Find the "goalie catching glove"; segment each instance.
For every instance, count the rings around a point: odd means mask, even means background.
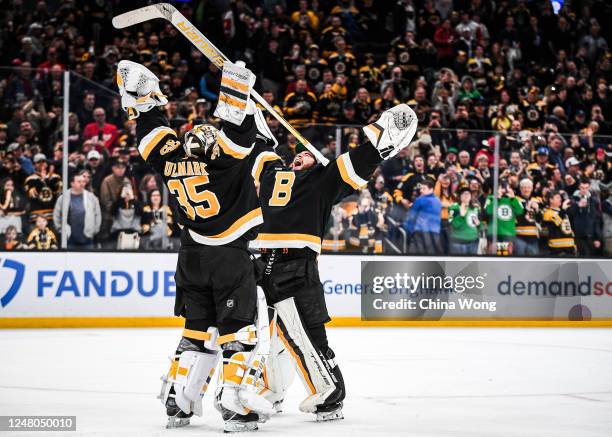
[[[395,156],[402,149],[409,145],[416,132],[418,121],[415,113],[407,104],[400,104],[382,113],[381,117],[374,123],[364,126],[363,130],[373,146],[377,149],[382,159],[386,160]]]
[[[118,65],[116,78],[121,98],[122,108],[128,112],[129,119],[134,119],[138,117],[141,112],[147,112],[156,106],[165,106],[168,102],[166,96],[162,94],[159,85],[159,80],[149,69],[142,65],[128,60],[121,60]]]

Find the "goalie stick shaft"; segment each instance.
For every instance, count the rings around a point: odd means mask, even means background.
[[[167,3],[159,3],[130,11],[119,15],[113,18],[113,27],[120,29],[157,18],[162,18],[171,22],[176,29],[180,32],[205,56],[219,68],[222,69],[224,62],[229,59],[217,48],[188,20],[173,6]],[[252,89],[251,94],[254,100],[270,113],[275,118],[300,142],[314,155],[316,159],[324,165],[328,164],[329,160],[325,157],[256,91]]]

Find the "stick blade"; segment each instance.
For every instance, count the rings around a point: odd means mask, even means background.
[[[170,20],[173,12],[177,10],[173,6],[167,3],[160,3],[153,5],[147,6],[124,13],[116,16],[112,19],[112,23],[115,28],[121,29],[135,25],[140,23],[158,18],[164,18]]]

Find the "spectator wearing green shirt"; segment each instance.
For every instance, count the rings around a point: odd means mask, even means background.
[[[497,196],[497,208],[494,212],[494,200],[493,195],[488,195],[485,205],[485,212],[488,223],[487,235],[491,240],[493,235],[493,221],[494,213],[497,218],[497,237],[498,247],[490,247],[490,253],[494,254],[501,251],[504,254],[512,254],[512,244],[516,234],[516,218],[524,212],[524,208],[516,197],[514,191],[506,180],[502,180],[499,185]]]
[[[472,198],[470,190],[468,186],[464,186],[458,190],[459,196],[459,202],[452,204],[449,208],[450,242],[450,253],[453,255],[477,255],[480,221],[480,207],[472,202]]]
[[[458,102],[468,101],[472,101],[482,99],[482,95],[474,86],[474,81],[472,77],[467,75],[462,78],[460,90],[458,92]]]

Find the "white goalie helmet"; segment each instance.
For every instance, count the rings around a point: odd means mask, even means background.
[[[217,144],[218,129],[209,124],[200,124],[195,126],[185,134],[183,145],[184,150],[187,156],[190,157],[196,156],[201,157],[205,156],[209,149]]]

